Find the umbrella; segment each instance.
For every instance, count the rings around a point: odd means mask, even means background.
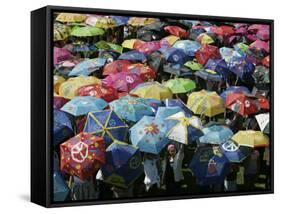
[[[110,17],[106,16],[99,16],[95,15],[91,15],[86,19],[85,23],[91,26],[92,26],[105,29],[112,28],[116,27],[116,23],[114,19]]]
[[[256,66],[254,71],[253,74],[253,78],[255,79],[255,83],[270,83],[270,74],[269,69],[263,66]]]
[[[59,88],[62,83],[65,82],[65,78],[62,78],[64,77],[58,75],[54,75],[53,78],[53,83],[54,93],[59,93]]]
[[[103,69],[103,75],[115,74],[116,73],[124,71],[127,71],[128,66],[132,65],[132,63],[130,61],[126,60],[116,60],[112,62],[105,65]]]
[[[111,17],[115,22],[117,25],[117,26],[126,25],[129,19],[129,17],[123,16],[111,16]]]
[[[196,151],[191,161],[190,166],[191,169],[195,175],[197,180],[197,183],[200,185],[223,184],[225,177],[229,171],[229,162],[226,156],[220,151],[218,147],[211,147],[207,146],[209,147],[199,147]]]
[[[202,129],[204,136],[200,137],[199,140],[200,143],[215,144],[221,144],[225,142],[233,136],[233,132],[228,127],[221,125],[214,125]]]
[[[107,77],[103,79],[103,85],[107,86],[108,87],[112,87],[119,91],[128,92],[135,88],[138,85],[144,81],[136,74],[127,72],[118,72],[120,73],[112,74],[108,75]]]
[[[101,84],[101,82],[98,78],[90,76],[90,77],[79,76],[79,77],[70,78],[66,81],[62,83],[59,89],[59,95],[64,97],[68,99],[72,99],[73,97],[77,95],[77,89],[78,89],[83,86],[93,84]]]
[[[93,59],[87,59],[83,61],[78,64],[69,72],[68,76],[88,76],[95,71],[96,71],[100,68],[103,67],[106,62],[106,59],[102,58],[97,58]]]
[[[193,72],[188,68],[185,66],[180,64],[170,63],[166,63],[165,65],[164,63],[163,70],[164,72],[169,73],[173,75],[176,75],[178,77],[191,77],[193,76]]]
[[[126,138],[128,130],[128,127],[125,122],[122,121],[113,110],[104,110],[102,111],[98,111],[90,112],[87,117],[87,120],[84,127],[84,132],[90,133],[98,136],[103,137],[104,140],[107,146],[111,144],[114,140],[124,141]]]
[[[270,50],[269,43],[270,42],[266,42],[261,40],[257,40],[255,41],[249,45],[250,48],[254,48],[261,49],[267,52],[268,54]]]
[[[183,112],[179,112],[166,118],[167,121],[171,121],[177,122],[175,123],[167,134],[167,137],[171,140],[182,143],[187,145],[194,141],[196,141],[199,137],[203,136],[203,132],[201,131],[202,125],[201,120],[197,117],[194,116],[190,117],[186,117],[184,113]]]
[[[219,95],[223,98],[224,102],[225,101],[227,96],[229,95],[227,94],[230,94],[234,92],[239,92],[247,94],[251,93],[250,92],[248,88],[243,86],[231,86],[229,87]]]
[[[140,150],[140,151],[155,154],[159,154],[162,149],[168,144],[168,140],[166,137],[167,132],[169,131],[168,128],[167,124],[162,119],[158,119],[150,116],[143,116],[142,119],[137,122],[130,130],[130,138],[133,145],[137,146]]]
[[[209,59],[205,65],[204,67],[205,69],[209,69],[214,71],[218,73],[219,74],[224,77],[225,81],[228,77],[229,71],[228,66],[225,60],[223,59]]]
[[[141,159],[141,155],[138,148],[120,141],[115,141],[106,149],[106,158],[107,162],[101,169],[103,177],[103,181],[118,187],[124,188],[128,188],[143,172],[143,168]]]
[[[269,110],[270,109],[270,105],[269,101],[266,97],[262,96],[260,96],[257,101],[260,108],[263,109]]]
[[[173,107],[158,107],[155,117],[157,119],[166,119],[166,118],[179,112],[184,112],[179,106],[175,106]]]
[[[86,26],[84,27],[77,27],[72,30],[71,35],[71,36],[80,37],[89,37],[102,35],[104,34],[104,30],[101,29],[96,27]]]
[[[77,64],[81,61],[79,60],[75,60],[71,59],[73,60],[68,60],[60,62],[59,64],[55,65],[55,71],[59,74],[65,77],[68,77],[68,74],[75,66]]]
[[[160,40],[160,43],[161,47],[171,47],[174,43],[180,39],[179,37],[172,35],[168,35],[170,36],[165,37]]]
[[[60,157],[61,155],[60,163],[60,167],[61,171],[65,173],[70,175],[74,175],[78,177],[82,180],[86,180],[89,177],[94,175],[98,170],[105,162],[105,148],[103,138],[95,136],[82,132],[81,133],[70,139],[60,145]]]
[[[203,65],[210,59],[213,59],[220,58],[220,54],[217,47],[216,46],[208,45],[203,45],[200,49],[196,51],[195,56],[198,62]]]
[[[126,39],[128,40],[124,40],[122,44],[122,47],[125,48],[130,49],[134,49],[134,45],[137,41],[142,42],[141,40],[135,39]]]
[[[213,38],[206,33],[201,33],[196,39],[201,45],[208,44],[206,45],[210,44],[214,43],[214,42]]]
[[[147,59],[145,54],[140,52],[136,50],[131,50],[133,51],[129,51],[121,54],[118,59],[121,60],[137,61],[142,62],[142,63],[146,62]]]
[[[211,31],[220,36],[227,36],[231,35],[235,33],[234,28],[230,26],[214,26],[216,27],[211,27]]]
[[[95,46],[99,49],[107,50],[111,50],[116,52],[120,54],[123,52],[123,47],[114,43],[112,43],[101,40],[102,41],[100,41],[96,43],[95,42]]]
[[[157,82],[146,82],[148,83],[143,83],[138,85],[136,88],[131,91],[130,90],[130,94],[139,96],[140,97],[148,99],[149,98],[160,100],[166,99],[168,98],[172,98],[173,95],[170,89],[164,86]]]
[[[156,71],[152,68],[150,66],[139,63],[135,63],[135,64],[130,65],[126,68],[126,72],[127,71],[131,73],[134,73],[140,76],[140,78],[144,81],[145,81],[157,78],[156,77]]]
[[[222,80],[222,76],[215,71],[210,69],[203,69],[198,71],[194,74],[197,76],[205,80],[209,80],[217,82],[220,82]]]
[[[58,95],[54,95],[53,98],[53,108],[55,109],[59,109],[70,100]]]
[[[244,55],[245,54],[249,47],[247,44],[243,43],[238,43],[233,46],[236,52],[237,51],[239,54]]]
[[[254,24],[250,26],[249,25],[248,31],[254,33],[255,33],[256,37],[262,40],[269,40],[270,38],[270,30],[269,25]]]
[[[163,85],[167,87],[171,90],[173,94],[182,93],[186,93],[191,91],[196,88],[196,85],[194,81],[189,79],[179,78],[175,78],[177,79],[171,79],[164,83]]]
[[[128,21],[128,24],[132,26],[143,26],[151,24],[157,21],[158,20],[154,18],[150,18],[136,17],[130,17]]]
[[[233,111],[238,113],[243,116],[257,113],[260,109],[259,105],[257,101],[253,99],[253,96],[248,95],[242,92],[231,92],[233,93],[229,93],[226,97],[225,106]]]
[[[164,27],[164,30],[175,36],[182,38],[186,38],[188,36],[188,32],[184,29],[178,26],[168,26]]]
[[[134,43],[134,48],[140,52],[145,53],[143,54],[148,54],[148,55],[157,50],[161,48],[160,43],[160,41],[148,41],[150,42],[145,42],[140,45],[137,47],[135,47],[135,46],[137,42]]]
[[[230,139],[220,145],[220,149],[221,149],[223,153],[229,161],[229,162],[234,163],[241,163],[244,159],[248,157],[252,150],[250,147],[244,146],[240,146],[234,141]]]
[[[145,99],[148,104],[152,109],[152,110],[154,113],[155,114],[160,106],[164,106],[163,105],[162,101],[155,99]]]
[[[236,59],[241,60],[241,59],[244,54],[241,55],[241,52],[239,52],[235,50],[232,48],[225,47],[221,47],[219,50],[222,60],[223,58],[228,64],[233,58]]]
[[[179,48],[170,47],[172,48],[167,48],[163,50],[162,51],[163,55],[167,61],[168,62],[174,63],[183,64],[188,60],[188,57],[182,49],[177,49]]]
[[[123,97],[122,97],[117,100],[113,101],[109,104],[111,109],[115,111],[118,116],[122,119],[129,121],[136,122],[140,120],[143,116],[147,115],[149,116],[154,114],[153,110],[146,100],[142,98],[135,97],[129,96],[125,96]]]
[[[209,117],[212,117],[219,114],[223,113],[225,108],[224,107],[224,102],[220,96],[215,92],[210,92],[205,90],[201,90],[201,91],[191,93],[188,99],[187,106],[194,114],[205,115]]]
[[[184,65],[190,69],[194,71],[197,71],[202,69],[204,67],[202,65],[196,62],[192,61],[187,61]]]
[[[73,57],[71,53],[66,49],[62,48],[54,47],[53,52],[53,61],[54,65],[56,65],[63,61],[68,60]]]
[[[68,22],[66,23],[73,22],[82,22],[86,19],[86,15],[82,14],[74,13],[58,13],[60,14],[56,17],[56,21],[63,22]]]
[[[255,67],[253,63],[252,63],[248,60],[244,58],[245,59],[240,58],[238,59],[232,58],[229,63],[229,70],[235,74],[239,77],[244,80],[249,80],[250,76],[252,79],[252,75],[255,69]]]
[[[55,109],[53,111],[53,144],[56,145],[57,145],[63,142],[67,139],[68,139],[74,135],[74,132],[73,123],[70,116],[65,112]]]
[[[187,117],[191,117],[192,115],[192,111],[189,109],[187,107],[181,99],[165,99],[164,102],[165,106],[168,107],[177,107],[177,106],[181,108],[184,112]]]
[[[89,112],[94,111],[101,110],[107,107],[108,103],[102,99],[96,97],[88,96],[76,96],[70,101],[64,105],[61,109],[62,110],[74,116],[76,116],[87,115]]]
[[[110,102],[114,100],[118,99],[118,95],[117,90],[112,87],[107,87],[97,84],[90,84],[92,85],[88,85],[80,87],[77,91],[77,95],[80,96],[92,96],[103,99],[104,100],[107,102]]]
[[[200,43],[196,42],[197,41],[187,40],[181,40],[176,42],[175,42],[173,46],[175,48],[183,50],[186,55],[191,56],[195,56],[195,53],[199,50],[201,46]]]
[[[54,171],[53,174],[53,200],[56,201],[65,201],[69,195],[70,191],[70,190],[65,181],[62,175],[59,171]]]
[[[70,33],[71,30],[69,26],[56,22],[54,24],[53,36],[53,40],[56,41],[61,41],[67,39],[69,37]]]
[[[246,146],[254,148],[263,147],[267,147],[269,144],[269,138],[264,134],[260,131],[248,130],[244,131],[238,131],[231,139],[238,143],[239,145]]]
[[[261,64],[268,68],[270,65],[270,56],[269,55],[267,56],[263,59],[261,63],[263,63]]]
[[[269,113],[261,113],[263,114],[259,114],[255,116],[255,117],[257,121],[261,131],[264,133],[269,134],[270,132],[270,117]]]

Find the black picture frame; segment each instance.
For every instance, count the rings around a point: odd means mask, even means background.
[[[167,13],[103,9],[91,8],[70,7],[56,6],[47,6],[31,12],[31,202],[47,207],[54,207],[103,204],[152,201],[215,197],[237,196],[244,195],[263,194],[274,193],[274,20],[233,17],[210,16]],[[90,201],[52,202],[52,162],[51,158],[52,122],[52,98],[53,94],[52,63],[53,56],[52,47],[52,14],[55,12],[68,12],[87,13],[136,16],[145,17],[157,17],[191,19],[210,21],[222,21],[252,23],[265,24],[270,25],[270,77],[271,81],[270,96],[270,141],[271,139],[270,150],[271,183],[270,190],[250,192],[230,192],[194,195],[185,195],[139,198],[133,198],[99,201]]]

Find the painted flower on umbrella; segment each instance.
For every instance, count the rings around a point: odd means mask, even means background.
[[[146,134],[148,134],[155,135],[159,133],[158,125],[152,122],[153,123],[145,125],[144,130]]]

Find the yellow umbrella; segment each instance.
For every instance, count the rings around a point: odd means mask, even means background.
[[[169,35],[169,36],[163,38],[164,41],[165,39],[168,43],[168,44],[172,46],[172,45],[181,38],[178,37],[173,35]]]
[[[140,96],[138,97],[149,99],[156,99],[158,100],[169,99],[173,97],[172,91],[167,87],[164,86],[157,82],[147,82],[139,85],[134,89],[130,92],[130,94]]]
[[[128,20],[128,24],[134,26],[143,26],[151,24],[157,21],[158,20],[154,18],[150,18],[136,17],[132,17]]]
[[[65,22],[82,22],[86,19],[86,15],[82,14],[74,13],[61,13],[57,16],[56,21]]]
[[[53,84],[54,92],[58,94],[59,92],[59,88],[62,83],[66,81],[65,80],[62,76],[56,75],[54,75],[53,80]]]
[[[225,109],[223,99],[215,92],[210,92],[205,90],[201,90],[201,91],[191,93],[188,98],[187,107],[191,110],[192,110],[194,114],[203,115],[210,117],[223,113]]]
[[[69,99],[71,99],[76,96],[77,89],[78,89],[83,86],[93,84],[101,84],[101,80],[95,77],[91,76],[89,77],[79,76],[77,77],[71,78],[61,84],[59,88],[59,95]]]
[[[238,131],[231,139],[238,143],[239,145],[246,146],[254,148],[261,147],[267,147],[269,144],[269,138],[264,134],[260,131],[248,130],[244,131]]]
[[[214,43],[214,40],[211,38],[213,37],[211,37],[205,33],[200,34],[197,38],[197,42],[198,40],[202,45],[205,44],[210,44]]]
[[[122,47],[130,49],[134,49],[134,43],[139,39],[129,39],[127,40],[126,40],[122,43]]]

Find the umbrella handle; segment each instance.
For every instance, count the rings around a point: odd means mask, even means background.
[[[68,183],[68,186],[71,190],[71,188],[73,177],[74,176],[70,175]]]

